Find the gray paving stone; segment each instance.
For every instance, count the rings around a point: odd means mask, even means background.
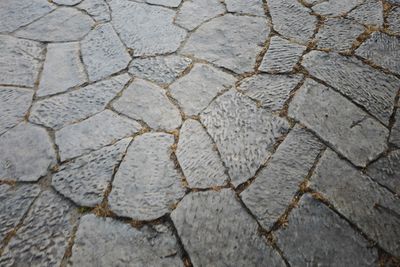
[[[400,35],[400,7],[396,7],[391,10],[390,10],[388,15],[387,18],[388,30],[395,34]]]
[[[357,6],[363,3],[365,1],[363,0],[329,0],[317,4],[312,7],[313,11],[314,11],[319,14],[325,16],[336,16],[343,15],[350,11]]]
[[[135,229],[130,225],[108,218],[100,218],[90,214],[82,217],[76,236],[73,248],[71,261],[73,266],[167,266],[184,266],[179,256],[180,253],[178,245],[172,230],[167,225],[157,225],[153,227],[145,226],[140,229]]]
[[[52,2],[53,2],[60,5],[65,5],[72,6],[77,4],[81,2],[83,0],[52,0]]]
[[[215,97],[222,92],[233,86],[236,80],[233,76],[224,72],[204,64],[195,64],[191,71],[185,76],[179,79],[170,86],[170,92],[173,98],[177,100],[179,105],[186,115],[196,115],[206,108]]]
[[[295,64],[299,61],[301,56],[306,49],[305,46],[290,42],[289,41],[278,36],[272,36],[271,39],[270,44],[266,53],[262,60],[260,65],[259,70],[265,72],[277,73],[288,72],[292,71]]]
[[[385,2],[395,5],[399,5],[400,3],[400,1],[398,0],[388,0]]]
[[[381,27],[382,26],[384,21],[383,16],[383,5],[381,1],[379,0],[368,0],[370,1],[366,1],[348,14],[348,17],[353,19],[360,23],[377,27]]]
[[[111,12],[105,0],[83,0],[77,7],[84,10],[97,22],[107,22],[111,20]]]
[[[56,161],[56,157],[53,145],[47,132],[42,128],[23,122],[0,136],[0,180],[6,180],[29,181],[36,181],[47,173],[48,169],[54,165]]]
[[[180,176],[174,166],[174,162],[169,158],[172,152],[171,147],[175,141],[173,135],[162,133],[149,133],[137,137],[132,143],[128,149],[127,154],[120,166],[113,182],[113,188],[108,198],[110,209],[119,216],[128,217],[137,220],[154,220],[170,212],[179,199],[184,196],[185,190],[182,186]]]
[[[395,120],[395,122],[391,130],[390,141],[390,142],[394,144],[398,147],[400,147],[400,110],[398,109],[396,113]]]
[[[354,58],[346,57],[333,53],[328,53],[316,51],[312,51],[303,58],[303,65],[309,72],[313,76],[326,82],[337,90],[350,98],[356,103],[362,106],[383,123],[387,125],[393,110],[394,100],[400,85],[400,79],[390,75],[386,75]],[[378,90],[375,88],[381,88]]]
[[[369,243],[345,221],[323,204],[315,200],[310,195],[304,195],[301,200],[298,207],[291,212],[288,218],[289,222],[288,226],[284,228],[277,233],[277,241],[278,245],[283,251],[287,260],[291,265],[296,266],[378,266],[378,254],[376,249],[371,247]]]
[[[128,146],[132,138],[126,138],[112,145],[105,147],[76,159],[61,166],[60,170],[52,176],[52,185],[56,190],[73,201],[80,206],[93,207],[101,203],[104,197],[104,193],[112,179],[113,174]]]
[[[258,174],[256,179],[241,195],[242,200],[259,222],[265,229],[270,230],[274,224],[284,213],[299,189],[300,184],[304,181],[322,149],[323,145],[312,134],[305,130],[296,126],[288,135],[269,161],[267,166]]]
[[[126,0],[114,0],[109,3],[112,10],[113,23],[122,40],[128,47],[133,49],[134,56],[157,55],[175,52],[187,34],[185,30],[173,24],[173,20],[176,13],[172,10],[166,8],[144,4]]]
[[[237,73],[249,72],[253,71],[257,56],[261,50],[264,43],[269,35],[270,29],[265,19],[260,17],[238,16],[229,14],[213,19],[200,26],[189,38],[182,51],[183,54],[192,54],[196,57],[209,61],[221,67],[227,68]],[[241,28],[236,26],[241,24]]]
[[[29,120],[35,123],[45,125],[45,126],[57,129],[89,117],[103,110],[107,105],[123,88],[130,78],[128,74],[121,74],[123,75],[113,77],[107,80],[104,80],[64,94],[58,95],[45,99],[37,101],[33,106],[31,110]]]
[[[136,79],[125,91],[124,89],[122,96],[112,104],[113,108],[117,111],[126,115],[134,119],[141,120],[148,124],[152,128],[157,129],[172,130],[180,126],[182,120],[178,109],[171,103],[166,95],[166,91],[158,86],[144,80]]]
[[[30,185],[12,186],[5,184],[0,184],[0,242],[6,237],[7,233],[11,232],[21,221],[24,215],[25,215],[34,199],[39,195],[40,191],[40,187],[37,185]]]
[[[239,86],[239,90],[251,98],[260,101],[260,105],[261,107],[270,111],[276,111],[281,110],[284,106],[285,102],[289,99],[291,91],[295,88],[302,78],[302,75],[279,75],[263,74],[260,74],[244,79]]]
[[[400,255],[400,216],[400,200],[387,190],[379,185],[344,161],[339,158],[333,151],[327,150],[324,154],[311,180],[311,187],[319,192],[332,203],[336,210],[358,226],[365,234],[374,240],[385,250],[397,257]]]
[[[178,7],[180,4],[182,0],[146,0],[146,3],[157,5],[159,5],[169,7]]]
[[[277,140],[287,131],[288,125],[287,121],[279,117],[274,116],[261,108],[257,108],[254,102],[241,94],[231,90],[216,99],[201,115],[201,120],[217,145],[223,161],[227,167],[233,185],[237,186],[252,177],[260,166],[270,155],[270,151]]]
[[[14,87],[4,87],[0,86],[0,135],[2,134],[23,120],[31,104],[34,91],[33,90]]]
[[[230,12],[241,14],[248,14],[258,16],[265,16],[262,0],[225,0],[226,7],[229,13]]]
[[[40,62],[43,58],[43,47],[40,43],[28,40],[23,40],[12,37],[13,36],[0,35],[0,84],[33,87],[38,75],[40,66]]]
[[[131,136],[139,131],[141,128],[140,124],[134,121],[118,115],[110,110],[105,110],[81,122],[67,126],[55,132],[56,144],[58,144],[61,161],[73,158],[111,144],[118,140]]]
[[[280,257],[265,241],[258,233],[258,226],[251,216],[246,212],[236,198],[234,193],[230,190],[224,190],[217,192],[210,191],[204,192],[193,192],[186,196],[178,205],[176,209],[172,212],[171,217],[185,248],[190,256],[194,266],[286,266]]]
[[[71,43],[47,44],[47,52],[41,77],[39,84],[39,87],[36,93],[37,96],[44,96],[63,92],[72,87],[77,86],[87,81],[83,65],[80,59],[79,44],[80,43],[75,42]]]
[[[49,191],[44,191],[39,197],[28,214],[21,228],[17,231],[16,236],[11,239],[0,258],[0,265],[5,267],[18,266],[59,266],[64,255],[73,228],[76,215],[71,204],[54,193]]]
[[[61,7],[52,12],[44,16],[27,26],[19,30],[15,34],[16,36],[34,40],[49,42],[56,42],[77,41],[89,32],[94,23],[94,21],[86,14],[73,8]]]

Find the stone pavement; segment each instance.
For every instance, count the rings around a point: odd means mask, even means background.
[[[362,266],[400,266],[400,0],[17,0],[0,0],[0,266]]]

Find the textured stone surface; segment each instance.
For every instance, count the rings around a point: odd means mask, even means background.
[[[265,241],[259,234],[257,230],[259,226],[243,208],[237,200],[233,192],[229,190],[222,190],[218,192],[209,191],[205,192],[193,192],[186,196],[178,205],[171,215],[172,219],[184,246],[190,256],[193,266],[286,266],[280,257]]]
[[[56,158],[52,143],[48,134],[43,128],[26,123],[21,123],[0,136],[0,180],[35,181],[46,174],[48,170],[55,162]]]
[[[187,54],[192,54],[196,57],[209,61],[221,67],[227,68],[237,73],[250,72],[254,69],[256,58],[270,31],[265,18],[242,16],[236,16],[229,14],[211,20],[201,26],[190,36],[183,49],[182,53]],[[236,25],[242,25],[239,27]]]
[[[132,139],[130,138],[126,138],[112,145],[105,147],[76,159],[61,166],[59,171],[52,176],[52,185],[56,190],[73,201],[80,206],[93,207],[100,203],[103,200],[104,194],[112,178],[115,169],[121,160],[123,155]]]
[[[152,128],[170,130],[177,128],[181,123],[181,117],[178,109],[171,103],[166,95],[166,91],[163,89],[155,85],[144,80],[136,79],[123,93],[121,97],[117,100],[112,105],[115,110],[128,116],[134,119],[142,120]]]
[[[262,163],[269,157],[271,149],[279,137],[287,131],[288,124],[284,119],[274,116],[262,109],[256,107],[255,103],[241,94],[234,91],[229,91],[216,99],[201,115],[201,119],[217,146],[224,162],[228,169],[232,184],[237,186],[253,176]]]
[[[304,195],[298,206],[290,213],[288,227],[284,228],[277,233],[277,241],[278,245],[283,251],[287,259],[291,265],[296,266],[377,266],[378,262],[378,254],[376,249],[370,248],[370,244],[344,220],[323,204],[315,200],[308,195]]]
[[[178,7],[182,0],[146,0],[147,3],[151,4],[164,6],[169,7]]]
[[[329,1],[324,1],[313,6],[312,10],[321,15],[328,16],[337,16],[345,14],[350,11],[358,5],[364,2],[364,0],[327,0]]]
[[[65,5],[72,6],[77,4],[81,2],[83,0],[51,0],[55,3],[61,5]]]
[[[55,136],[57,144],[59,148],[60,157],[62,161],[87,153],[113,143],[116,141],[132,135],[138,132],[141,127],[138,123],[124,117],[119,116],[115,113],[109,110],[105,110],[81,122],[67,126],[56,132]]]
[[[172,230],[166,225],[145,226],[140,229],[135,229],[131,225],[119,222],[110,218],[99,218],[91,214],[82,217],[76,236],[72,252],[72,257],[71,261],[73,266],[184,266],[180,258],[178,245]]]
[[[368,0],[370,1],[366,1],[348,14],[348,17],[353,19],[360,23],[367,25],[377,26],[378,27],[382,26],[383,22],[384,22],[383,15],[383,5],[381,1],[377,0]]]
[[[391,130],[390,141],[390,142],[394,144],[398,147],[400,147],[400,111],[399,109],[396,111],[395,122]]]
[[[205,64],[196,64],[188,74],[178,80],[170,86],[170,92],[173,98],[177,100],[179,105],[186,115],[196,115],[208,106],[212,99],[225,90],[233,86],[236,80],[233,76],[216,69]]]
[[[77,6],[77,7],[84,10],[97,22],[106,22],[111,20],[110,10],[105,0],[85,0]]]
[[[340,92],[353,100],[353,101],[362,106],[383,123],[387,125],[393,109],[394,100],[400,85],[400,79],[390,75],[387,75],[373,68],[363,64],[357,59],[342,56],[332,53],[327,53],[316,51],[312,51],[304,57],[303,64],[310,74],[326,82]]]
[[[137,220],[154,220],[164,215],[170,211],[179,199],[184,196],[185,191],[182,186],[180,176],[174,166],[173,161],[169,158],[172,152],[171,147],[175,141],[173,135],[162,133],[148,133],[140,136],[136,138],[128,149],[127,154],[120,166],[113,182],[113,188],[109,197],[109,206],[111,210],[119,216],[128,217]]]
[[[396,7],[389,11],[389,13],[387,19],[388,26],[389,31],[390,31],[398,35],[400,35],[400,7]]]
[[[262,0],[225,0],[226,7],[229,13],[230,12],[241,14],[248,14],[258,16],[265,16],[264,11],[263,4]]]

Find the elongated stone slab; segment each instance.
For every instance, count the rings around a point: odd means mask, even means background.
[[[262,0],[225,0],[226,7],[229,13],[230,12],[240,14],[246,14],[258,16],[265,16],[263,4]]]
[[[399,35],[400,33],[400,7],[396,7],[389,11],[387,19],[388,26],[389,31],[390,31],[395,34]]]
[[[105,0],[83,0],[77,7],[84,10],[97,22],[107,22],[111,20],[111,12]]]
[[[395,122],[391,130],[390,138],[390,142],[394,144],[398,147],[400,147],[400,111],[399,109],[396,111]]]
[[[366,1],[348,14],[348,17],[353,19],[360,23],[377,27],[383,26],[382,25],[384,21],[383,14],[383,5],[381,1],[377,0],[369,0],[371,1]]]
[[[363,3],[363,0],[329,0],[319,3],[318,3],[312,7],[313,11],[321,15],[328,16],[336,16],[343,15],[350,11],[357,6],[362,3]]]

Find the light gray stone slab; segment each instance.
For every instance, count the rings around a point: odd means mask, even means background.
[[[338,16],[343,15],[345,14],[364,2],[364,0],[329,0],[317,4],[312,7],[313,11],[314,11],[319,14],[325,16]]]
[[[262,109],[257,107],[253,101],[241,94],[231,90],[216,99],[201,115],[201,120],[217,145],[223,161],[228,169],[232,184],[237,186],[254,176],[255,173],[260,166],[270,155],[270,151],[277,140],[287,131],[288,125],[287,121],[279,117],[274,116]]]
[[[395,34],[400,35],[400,7],[395,7],[389,11],[387,18],[388,30]]]
[[[175,167],[173,162],[170,157],[172,152],[171,147],[174,143],[174,138],[172,135],[163,133],[150,133],[139,136],[135,139],[130,146],[124,159],[120,166],[113,182],[113,187],[108,199],[110,209],[117,215],[131,218],[135,220],[154,220],[170,212],[176,203],[184,196],[185,190],[182,185],[181,178]]]
[[[170,92],[172,97],[177,100],[179,105],[186,115],[196,115],[206,108],[215,97],[219,94],[233,86],[236,80],[233,76],[224,72],[204,64],[195,64],[189,73],[185,76],[179,79],[170,86]]]
[[[175,7],[175,8],[179,6],[182,0],[146,0],[146,4],[147,3],[155,5],[159,5],[169,7]]]
[[[258,16],[265,16],[263,4],[262,0],[225,0],[226,7],[228,11],[229,12],[241,14],[246,14]]]
[[[171,217],[186,250],[190,256],[193,266],[286,266],[277,252],[272,249],[258,233],[258,225],[253,219],[244,209],[235,197],[234,191],[224,189],[219,192],[212,191],[200,192],[193,192],[186,196],[178,205],[176,209],[172,212]]]
[[[53,0],[51,1],[57,4],[62,5],[72,6],[77,4],[81,2],[83,0]]]
[[[257,56],[260,52],[264,43],[269,35],[270,29],[265,18],[244,16],[236,16],[228,14],[207,22],[200,26],[189,38],[182,51],[183,54],[191,54],[197,57],[211,62],[221,67],[227,68],[237,73],[249,72],[253,71]],[[242,25],[239,27],[236,25]]]
[[[381,27],[382,26],[384,21],[383,16],[383,5],[381,1],[377,0],[368,0],[370,1],[366,1],[348,14],[348,17],[353,19],[360,23],[377,27]]]
[[[400,147],[400,111],[399,109],[396,111],[395,122],[391,130],[390,141],[390,142],[394,144],[398,147]]]
[[[111,12],[108,5],[105,0],[83,0],[77,7],[84,10],[97,22],[107,22],[111,20]]]

